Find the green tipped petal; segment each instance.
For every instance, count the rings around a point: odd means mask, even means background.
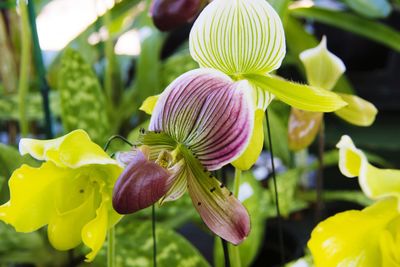
[[[346,68],[344,64],[341,59],[336,56],[327,49],[326,37],[324,36],[321,42],[317,47],[303,51],[300,55],[300,58],[303,63],[305,67],[306,72],[308,81],[310,85],[323,88],[329,90],[331,90],[335,85],[340,76],[345,72]]]
[[[316,87],[294,83],[274,76],[253,74],[249,74],[244,76],[252,83],[275,95],[277,98],[293,107],[304,110],[316,112],[331,112],[340,109],[348,104],[342,100],[341,97],[334,93],[327,90]]]
[[[376,199],[384,198],[389,196],[393,196],[397,198],[399,202],[399,210],[400,208],[400,170],[386,169],[380,169],[373,166],[369,163],[364,153],[360,150],[356,148],[349,136],[343,136],[337,146],[339,149],[339,167],[343,175],[350,177],[354,177],[359,176],[359,183],[365,194],[371,198]]]
[[[345,107],[334,112],[336,115],[350,123],[359,126],[370,126],[375,120],[376,114],[377,116],[378,111],[375,106],[371,103],[357,96],[353,95],[339,93],[341,98],[349,104]]]
[[[212,68],[219,70],[229,75],[235,75],[245,73],[267,73],[279,68],[286,52],[285,43],[285,38],[282,23],[279,17],[266,0],[217,0],[211,2],[203,11],[195,22],[190,34],[190,52],[195,61],[199,63],[201,67]]]

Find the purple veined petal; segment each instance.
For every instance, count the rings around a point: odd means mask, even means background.
[[[163,131],[179,142],[190,148],[208,170],[216,170],[236,159],[246,147],[250,139],[254,123],[254,108],[251,97],[251,88],[247,81],[234,82],[230,77],[218,71],[209,69],[202,69],[188,72],[177,79],[170,85],[160,97],[153,113],[149,127],[150,130]]]
[[[187,187],[187,172],[185,163],[184,159],[182,159],[174,165],[168,170],[171,174],[167,181],[169,190],[168,191],[161,199],[160,202],[161,205],[166,202],[178,200],[186,191]]]
[[[208,172],[204,172],[199,162],[191,157],[190,156],[186,156],[189,171],[187,176],[188,190],[192,200],[193,204],[204,222],[212,232],[226,240],[236,245],[240,244],[248,235],[250,231],[250,220],[249,215],[245,207],[240,202],[229,190]]]
[[[169,189],[167,181],[170,174],[169,172],[154,162],[150,161],[139,149],[136,149],[137,154],[125,169],[118,179],[114,187],[113,198],[113,206],[116,211],[121,214],[129,214],[150,206],[159,200]]]

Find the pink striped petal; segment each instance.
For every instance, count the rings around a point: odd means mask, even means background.
[[[212,232],[226,240],[236,245],[240,244],[248,235],[250,231],[250,219],[247,211],[237,198],[236,199],[229,190],[208,172],[202,169],[200,163],[189,155],[185,156],[189,168],[188,177],[187,175],[188,190],[192,200],[193,204],[200,215],[204,222]]]
[[[129,214],[150,206],[160,199],[164,195],[168,192],[168,180],[170,173],[166,170],[154,162],[150,161],[144,153],[141,150],[135,149],[136,155],[128,165],[118,179],[114,187],[113,198],[113,206],[116,211],[121,214]]]
[[[153,113],[149,127],[150,131],[163,131],[179,143],[183,144],[192,151],[192,152],[208,170],[216,170],[238,158],[248,144],[252,132],[254,121],[254,109],[251,99],[251,88],[247,81],[234,82],[229,76],[215,70],[207,69],[201,69],[188,72],[177,79],[168,87],[160,97]]]

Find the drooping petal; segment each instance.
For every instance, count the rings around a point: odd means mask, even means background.
[[[370,126],[375,120],[376,114],[377,116],[378,111],[375,106],[371,103],[357,96],[348,94],[338,93],[343,100],[348,103],[348,105],[334,112],[336,115],[352,124],[359,126]]]
[[[148,128],[152,131],[162,131],[187,147],[194,153],[205,167],[210,170],[215,170],[239,157],[247,146],[253,130],[254,120],[254,111],[248,81],[233,82],[227,75],[217,71],[208,69],[201,69],[188,72],[181,76],[170,85],[159,98]]]
[[[49,223],[50,220],[54,215],[56,211],[55,204],[55,193],[54,189],[57,185],[60,178],[68,176],[69,171],[60,169],[50,162],[46,162],[39,168],[34,168],[24,165],[15,171],[9,180],[10,194],[10,201],[0,207],[0,219],[7,223],[12,225],[18,232],[29,232],[34,231]]]
[[[187,178],[188,184],[188,190],[192,200],[193,204],[199,213],[204,222],[212,232],[226,240],[236,245],[241,243],[248,235],[250,231],[250,219],[247,211],[243,205],[233,195],[229,190],[208,172],[203,169],[199,161],[193,158],[189,151],[184,151],[184,157],[187,163],[188,169],[188,174]]]
[[[357,211],[353,210],[340,213],[320,223],[313,231],[308,246],[313,256],[315,267],[359,266],[371,267],[378,266],[390,266],[388,265],[382,265],[382,259],[380,246],[379,242],[382,234],[389,223],[399,215],[396,208],[397,202],[393,198],[382,200],[367,208],[361,211]]]
[[[22,155],[29,154],[36,159],[50,161],[61,167],[78,168],[90,164],[110,164],[117,165],[116,161],[112,159],[105,153],[101,147],[91,141],[90,138],[84,130],[75,130],[66,135],[55,139],[47,140],[25,139],[21,139],[19,146],[19,150]]]
[[[327,43],[325,35],[317,47],[306,50],[302,52],[299,56],[305,67],[307,78],[310,85],[318,87],[325,89],[330,90],[334,87],[337,81],[344,72],[345,72],[346,68],[342,60],[332,53],[327,49]]]
[[[293,83],[277,77],[267,75],[247,74],[249,75],[244,75],[250,82],[270,92],[277,97],[277,98],[293,107],[304,110],[316,112],[329,112],[337,110],[347,105],[337,94],[321,88]]]
[[[139,109],[150,115],[151,115],[159,98],[159,95],[153,95],[155,96],[151,96],[145,99],[145,101],[144,101]]]
[[[258,108],[255,113],[254,126],[253,133],[251,139],[247,148],[239,158],[232,162],[232,165],[241,170],[248,170],[254,165],[258,158],[261,153],[263,147],[264,141],[263,121],[264,115],[264,110]]]
[[[85,225],[82,230],[81,235],[82,233],[82,240],[85,245],[91,249],[90,253],[86,255],[85,262],[91,262],[95,257],[101,248],[106,238],[108,228],[111,226],[109,222],[109,211],[108,207],[110,206],[110,201],[111,201],[109,197],[103,193],[102,197],[102,201],[100,207],[96,211],[96,217]]]
[[[169,190],[167,180],[170,175],[165,169],[147,158],[140,149],[136,149],[137,155],[125,169],[118,179],[115,185],[113,195],[113,206],[116,211],[121,214],[129,214],[152,205],[162,197]]]
[[[285,38],[282,23],[279,17],[267,1],[261,0],[220,0],[213,1],[203,10],[193,26],[189,38],[190,52],[195,61],[199,63],[201,67],[216,69],[230,75],[235,75],[245,73],[267,73],[279,68],[286,52],[285,43]]]
[[[400,209],[400,170],[388,169],[379,169],[370,164],[362,151],[356,148],[349,136],[343,136],[337,146],[339,149],[339,167],[342,173],[343,174],[348,177],[354,177],[359,176],[359,182],[362,189],[367,196],[374,199],[384,198],[389,196],[393,196],[397,198],[399,202],[399,211]]]
[[[289,119],[288,132],[288,144],[290,149],[295,151],[301,150],[308,147],[314,140],[321,126],[322,121],[323,117],[323,113],[315,112],[303,111],[292,107]]]

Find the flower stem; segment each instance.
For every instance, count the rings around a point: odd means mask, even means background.
[[[108,238],[107,243],[108,241],[107,252],[107,267],[114,267],[115,265],[115,228],[113,225],[108,231]]]
[[[28,124],[26,105],[26,100],[29,87],[30,58],[31,38],[27,5],[27,2],[24,0],[19,1],[19,6],[21,21],[21,55],[20,68],[18,89],[19,109],[19,120],[21,135],[23,137],[27,137],[29,129]]]
[[[265,114],[268,137],[269,146],[271,157],[271,165],[273,182],[275,195],[275,200],[277,216],[278,224],[278,229],[279,243],[281,255],[281,264],[284,265],[285,259],[285,255],[283,239],[282,218],[281,218],[279,202],[278,189],[276,175],[273,149],[271,132],[270,127],[270,123],[269,118],[268,109],[267,109]]]
[[[324,207],[323,193],[324,185],[323,181],[324,161],[325,136],[324,123],[323,121],[322,121],[319,132],[318,141],[318,168],[316,184],[316,193],[317,197],[316,204],[316,221],[320,221]]]
[[[156,233],[156,220],[155,205],[152,205],[152,226],[153,244],[153,266],[156,267],[157,267],[157,250]]]
[[[241,262],[240,255],[239,246],[235,246],[230,244],[229,247],[229,252],[230,256],[231,264],[232,267],[241,267]],[[239,194],[240,185],[241,175],[241,170],[235,167],[234,191],[234,196],[237,198]]]

